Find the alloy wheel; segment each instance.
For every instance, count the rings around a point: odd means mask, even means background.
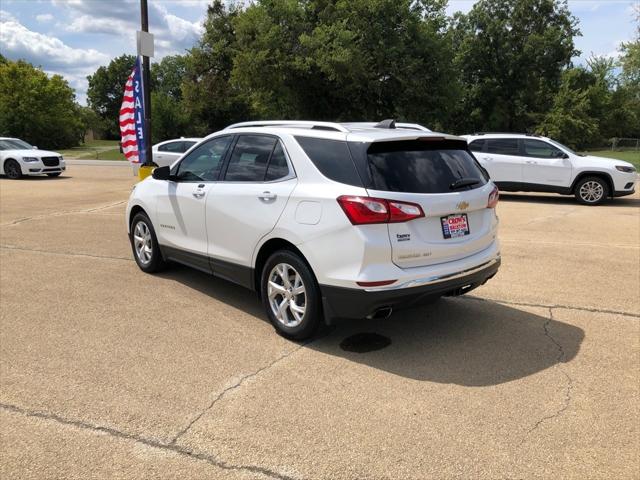
[[[273,267],[269,275],[267,288],[269,303],[273,314],[279,323],[289,328],[296,327],[302,323],[305,314],[307,301],[305,285],[301,276],[291,265],[284,263],[279,263]]]
[[[581,185],[579,192],[579,194],[582,200],[588,203],[595,203],[602,199],[604,194],[604,190],[603,186],[598,181],[590,180]]]
[[[20,177],[22,172],[21,171],[20,167],[16,161],[10,160],[5,165],[5,174],[11,179],[16,179]]]
[[[146,265],[151,262],[153,252],[153,248],[151,232],[147,224],[143,221],[139,221],[134,228],[134,246],[137,258],[142,264]]]

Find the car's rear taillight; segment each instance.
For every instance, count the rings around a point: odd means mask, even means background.
[[[488,201],[487,208],[494,208],[497,206],[499,199],[499,190],[497,186],[494,186],[494,187],[490,194],[488,198]]]
[[[394,223],[405,222],[417,218],[424,217],[424,213],[420,205],[408,202],[404,202],[371,197],[357,196],[341,196],[336,199],[353,225],[389,223]]]

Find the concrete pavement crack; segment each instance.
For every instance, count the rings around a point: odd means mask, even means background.
[[[39,253],[55,255],[68,256],[83,257],[103,259],[123,260],[126,261],[131,262],[134,260],[132,258],[122,257],[103,255],[99,255],[80,253],[63,252],[59,252],[37,249],[19,247],[8,245],[0,245],[0,249],[22,251]]]
[[[599,309],[595,308],[553,304],[540,304],[524,302],[515,302],[490,298],[484,298],[472,296],[457,297],[463,300],[470,300],[482,302],[491,302],[491,301],[507,305],[534,307],[549,309],[560,309],[582,311],[593,313],[597,313],[612,314],[636,318],[640,318],[640,314],[633,313],[625,311],[621,311],[608,309]]]
[[[559,417],[569,408],[572,398],[573,380],[571,377],[560,365],[565,359],[565,353],[562,344],[555,339],[551,334],[549,330],[549,326],[554,319],[553,316],[553,308],[549,308],[549,319],[543,324],[544,334],[556,347],[558,352],[556,359],[556,368],[562,373],[566,380],[564,399],[561,407],[556,411],[541,418],[527,431],[527,436],[537,429],[545,422]],[[526,436],[520,444],[521,446],[526,440]]]
[[[88,209],[72,210],[65,211],[53,212],[46,214],[20,218],[6,223],[0,224],[0,226],[5,227],[12,226],[24,223],[30,221],[34,220],[38,220],[50,217],[54,217],[72,214],[85,213],[91,213],[103,210],[126,203],[126,200],[122,200],[114,203],[93,207]]]
[[[303,343],[296,348],[281,355],[267,365],[266,365],[251,373],[245,375],[240,378],[233,384],[225,388],[216,395],[206,408],[199,413],[182,429],[176,434],[170,442],[169,445],[175,445],[178,440],[190,430],[193,425],[215,406],[217,402],[221,400],[227,393],[240,387],[246,381],[257,376],[263,372],[271,368],[281,361],[287,358],[301,349],[313,341],[323,338],[319,337],[313,340]]]
[[[0,409],[28,417],[39,418],[44,420],[53,421],[61,424],[112,436],[118,438],[128,440],[154,448],[175,453],[182,456],[195,460],[205,462],[211,465],[225,470],[244,471],[262,475],[271,478],[279,480],[297,480],[293,477],[279,473],[269,469],[253,465],[233,465],[218,459],[214,456],[209,454],[196,452],[188,448],[172,444],[168,444],[155,439],[141,436],[116,429],[116,428],[92,424],[88,422],[80,420],[69,419],[53,413],[31,410],[14,405],[4,403],[0,403]]]

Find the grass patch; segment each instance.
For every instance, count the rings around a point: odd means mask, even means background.
[[[598,156],[626,161],[631,163],[635,166],[637,170],[640,170],[640,151],[622,151],[600,150],[601,151],[596,151],[584,152],[590,155]]]
[[[80,159],[109,160],[125,160],[124,156],[119,151],[119,142],[116,140],[93,140],[79,146],[59,151],[64,157]]]

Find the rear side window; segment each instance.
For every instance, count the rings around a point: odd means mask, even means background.
[[[257,135],[241,135],[238,140],[231,156],[227,170],[224,179],[226,181],[247,181],[262,182],[265,177],[268,162],[277,140],[273,137]]]
[[[519,155],[518,141],[519,140],[515,138],[511,139],[506,138],[504,139],[487,139],[487,152],[495,154],[510,155]]]
[[[279,141],[274,150],[270,160],[268,166],[265,179],[267,181],[273,181],[287,176],[289,172],[288,166],[285,154],[283,149]]]
[[[474,152],[482,152],[484,149],[485,144],[485,140],[481,140],[476,140],[472,141],[469,145],[469,149]]]
[[[348,146],[345,141],[330,140],[326,139],[307,137],[298,137],[297,135],[296,139],[307,155],[322,174],[331,180],[349,185],[362,186],[362,182],[359,177],[350,154]]]
[[[371,177],[374,189],[388,191],[419,193],[448,193],[452,191],[451,185],[461,179],[476,179],[478,183],[466,188],[477,188],[487,183],[488,178],[467,150],[453,144],[431,144],[419,141],[399,141],[374,143],[368,149],[367,155]]]

